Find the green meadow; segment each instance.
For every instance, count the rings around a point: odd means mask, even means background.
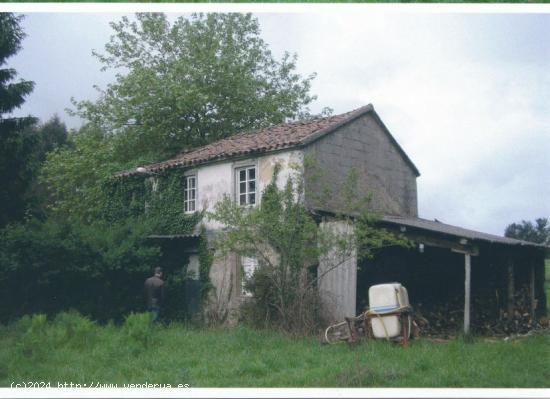
[[[16,322],[0,328],[0,386],[9,387],[16,382],[41,381],[58,388],[58,383],[71,383],[86,386],[97,384],[169,384],[173,387],[186,384],[192,387],[550,387],[550,334],[544,334],[516,339],[458,338],[443,342],[435,342],[425,339],[414,341],[406,348],[384,341],[372,341],[350,346],[346,344],[323,345],[315,337],[292,337],[275,331],[258,331],[245,327],[209,329],[179,324],[151,326],[147,314],[132,315],[120,326],[109,324],[100,326],[74,313],[63,313],[48,321],[45,316],[26,317]]]

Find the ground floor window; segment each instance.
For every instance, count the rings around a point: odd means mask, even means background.
[[[254,273],[258,266],[258,262],[257,258],[253,257],[249,257],[241,256],[241,271],[242,269],[241,277],[242,275],[241,282],[241,295],[246,296],[252,296],[252,293],[246,289],[246,284],[250,279]]]

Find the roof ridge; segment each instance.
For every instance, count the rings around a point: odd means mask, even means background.
[[[368,112],[374,112],[374,106],[371,103],[347,112],[335,115],[279,123],[269,126],[241,132],[192,149],[182,151],[171,158],[149,164],[143,166],[147,169],[154,171],[187,165],[194,165],[260,151],[268,152],[306,145],[322,137]],[[121,176],[131,175],[136,172],[131,170],[116,173]]]
[[[283,122],[264,127],[239,132],[235,134],[198,147],[192,148],[179,153],[172,159],[176,159],[183,155],[223,142],[233,141],[237,138],[251,135],[255,135],[260,132],[285,126],[298,125],[305,125],[322,122],[322,121],[340,117],[347,115],[345,119],[347,122],[347,118],[358,111],[369,110],[374,109],[370,103],[366,105],[340,114],[314,118],[310,119],[304,119],[288,122]]]

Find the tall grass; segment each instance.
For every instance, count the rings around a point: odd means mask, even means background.
[[[474,339],[472,343],[459,339],[443,343],[435,343],[424,340],[413,342],[408,349],[381,341],[354,345],[321,345],[316,338],[294,338],[272,331],[257,331],[242,327],[231,329],[200,329],[179,324],[164,326],[151,325],[147,315],[134,315],[128,318],[123,326],[108,325],[100,326],[76,314],[61,314],[51,322],[40,316],[27,317],[7,326],[0,326],[0,386],[9,387],[12,382],[31,381],[49,381],[54,387],[59,382],[89,384],[93,382],[122,385],[126,383],[187,384],[193,387],[329,387],[550,387],[550,335],[534,336],[512,341]]]

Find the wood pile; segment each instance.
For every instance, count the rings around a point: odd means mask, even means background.
[[[532,320],[530,312],[530,300],[528,288],[524,286],[516,290],[514,297],[514,314],[509,319],[506,305],[498,295],[491,296],[473,296],[471,306],[471,326],[474,333],[487,336],[501,336],[515,334],[524,334],[531,330],[545,327],[546,319]],[[464,299],[460,296],[456,296],[445,302],[431,303],[419,303],[413,304],[414,316],[419,326],[421,336],[434,337],[447,337],[459,334],[463,331]]]
[[[462,328],[463,316],[463,309],[461,308],[460,301],[455,298],[443,303],[419,303],[413,304],[413,315],[419,327],[421,337],[447,337],[455,335]]]

